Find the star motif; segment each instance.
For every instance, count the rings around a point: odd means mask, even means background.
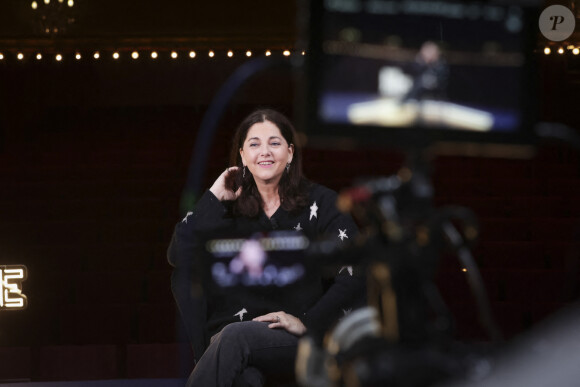
[[[310,205],[310,216],[309,220],[312,220],[312,217],[316,217],[317,219],[317,212],[318,208],[316,203],[315,201],[311,207]]]
[[[297,231],[302,231],[303,229],[300,224],[299,222],[296,227],[293,228]]]
[[[345,269],[346,269],[351,277],[353,274],[353,267],[351,266],[344,266],[339,270],[339,274]]]
[[[191,212],[187,212],[186,216],[183,218],[182,223],[184,222],[185,223],[189,222],[188,221],[188,217],[194,213],[190,211]]]
[[[247,311],[244,307],[243,309],[238,312],[235,314],[233,315],[235,316],[239,316],[241,322],[242,320],[243,322],[243,315],[248,312]]]
[[[338,238],[340,238],[342,242],[343,241],[345,237],[346,238],[348,239],[348,237],[346,233],[347,229],[343,230],[339,229],[339,233]]]

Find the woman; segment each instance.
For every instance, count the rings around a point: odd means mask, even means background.
[[[331,285],[324,290],[322,279],[317,276],[309,276],[307,283],[287,297],[276,298],[271,294],[265,294],[262,302],[245,298],[243,292],[226,297],[205,293],[199,285],[183,287],[183,280],[193,268],[193,284],[200,284],[201,271],[195,271],[195,260],[202,236],[223,231],[266,232],[276,230],[291,230],[312,239],[331,234],[338,242],[353,237],[358,229],[352,219],[335,208],[336,193],[320,185],[308,182],[301,174],[301,156],[294,128],[287,118],[274,110],[258,110],[249,115],[239,126],[234,137],[230,165],[200,199],[194,211],[190,213],[177,225],[169,252],[169,260],[175,267],[172,279],[172,288],[186,326],[190,327],[196,365],[188,381],[188,386],[202,386],[263,385],[264,375],[293,376],[298,339],[312,326],[327,329],[340,317],[364,298],[365,281],[362,276],[354,275],[352,267],[342,268]]]

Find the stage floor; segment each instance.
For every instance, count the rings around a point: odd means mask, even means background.
[[[116,380],[81,381],[67,381],[45,382],[24,382],[2,383],[2,387],[184,387],[186,380],[184,379],[120,379]]]

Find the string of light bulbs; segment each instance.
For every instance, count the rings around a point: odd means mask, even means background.
[[[31,8],[35,10],[38,9],[39,5],[40,4],[44,3],[45,5],[49,5],[51,4],[51,0],[42,0],[42,2],[40,1],[32,1],[31,4]],[[67,6],[72,8],[75,5],[74,0],[67,0],[66,2]],[[62,3],[62,4],[66,1],[62,0],[53,0],[53,2],[58,3]]]
[[[294,55],[305,55],[305,51],[297,52],[286,49],[284,50],[266,50],[262,51],[250,50],[228,50],[223,52],[214,50],[203,51],[203,54],[195,50],[124,50],[106,50],[108,51],[94,50],[89,52],[80,50],[69,53],[62,53],[53,51],[48,53],[41,50],[13,50],[6,52],[0,51],[0,61],[6,61],[11,53],[17,61],[23,62],[27,60],[33,60],[40,61],[53,59],[57,62],[61,62],[67,59],[73,59],[77,61],[89,58],[97,60],[109,57],[115,61],[124,58],[130,58],[133,60],[137,60],[141,58],[148,58],[152,60],[167,58],[174,60],[181,58],[195,59],[205,55],[209,58],[223,58],[244,57],[249,58],[261,55],[268,57],[275,55],[281,55],[287,57]]]
[[[43,52],[39,50],[28,49],[24,50],[11,50],[0,51],[0,61],[8,60],[10,53],[18,61],[24,61],[27,59],[34,59],[38,61],[52,58],[58,62],[62,61],[66,58],[71,57],[78,61],[87,57],[96,60],[104,58],[103,50],[94,50],[90,52],[78,50],[70,54],[60,53],[50,49],[50,52]],[[167,58],[175,60],[181,58],[188,58],[193,59],[198,58],[203,55],[198,50],[137,50],[108,50],[110,56],[113,60],[117,60],[127,57],[136,60],[144,57],[148,57],[153,60],[158,59]],[[287,49],[278,51],[270,50],[259,51],[253,50],[228,50],[223,52],[214,50],[209,50],[204,53],[209,58],[216,58],[220,57],[224,58],[245,57],[249,58],[261,55],[268,57],[276,54],[280,54],[286,57],[293,55],[306,55],[305,51],[292,51]],[[540,51],[545,55],[557,54],[561,55],[569,53],[575,56],[580,55],[580,47],[572,45],[558,47],[546,46]]]
[[[570,45],[562,46],[557,46],[553,47],[549,45],[545,46],[542,51],[544,55],[546,55],[557,54],[562,55],[566,53],[570,53],[575,56],[580,55],[580,47],[579,47],[569,44]]]

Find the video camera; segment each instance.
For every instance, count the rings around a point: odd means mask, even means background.
[[[303,3],[306,56],[306,81],[303,87],[305,106],[302,118],[309,146],[342,149],[375,147],[405,151],[408,157],[406,165],[394,176],[362,179],[341,194],[340,204],[357,217],[366,239],[355,247],[367,259],[369,305],[342,320],[332,331],[327,332],[323,348],[306,336],[301,342],[297,364],[298,378],[302,386],[428,386],[448,380],[481,376],[481,369],[490,368],[489,350],[454,341],[451,333],[453,320],[434,283],[434,275],[441,249],[450,248],[459,258],[479,309],[480,321],[494,343],[501,343],[501,334],[494,323],[481,277],[469,249],[478,236],[477,220],[469,209],[453,206],[433,209],[430,157],[443,154],[527,158],[532,157],[537,143],[536,126],[537,117],[534,51],[539,1],[320,0]]]

